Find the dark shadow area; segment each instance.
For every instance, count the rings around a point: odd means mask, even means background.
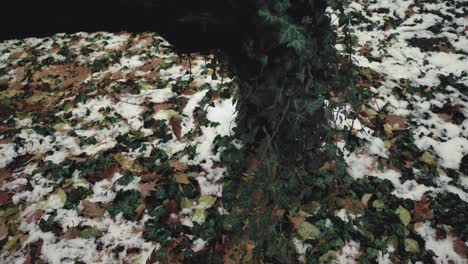
[[[219,49],[227,51],[238,50],[242,39],[249,27],[247,18],[252,17],[245,9],[245,5],[248,1],[199,0],[195,1],[165,0],[88,0],[76,1],[38,0],[34,1],[14,0],[5,0],[0,4],[2,13],[0,17],[0,36],[1,40],[31,37],[44,37],[63,32],[67,33],[104,31],[113,32],[125,31],[138,33],[147,31],[156,32],[163,36],[181,52],[200,52],[205,53],[212,49]],[[242,7],[237,7],[237,2],[244,2]]]

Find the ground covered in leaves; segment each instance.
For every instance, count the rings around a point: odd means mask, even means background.
[[[257,242],[241,236],[241,242],[229,241],[229,232],[241,233],[247,223],[239,223],[237,210],[226,211],[223,206],[223,190],[223,176],[228,177],[221,162],[224,151],[243,147],[234,139],[236,87],[232,79],[219,73],[220,67],[212,57],[193,56],[179,59],[171,50],[168,43],[156,34],[93,34],[56,35],[50,38],[6,41],[0,44],[0,236],[2,263],[150,263],[158,261],[173,263],[210,250],[215,244],[225,263],[254,262]],[[266,221],[283,221],[289,242],[297,249],[291,262],[329,263],[468,263],[468,75],[468,47],[466,10],[463,1],[384,1],[351,1],[345,13],[351,18],[354,52],[352,56],[358,81],[347,94],[330,94],[329,101],[344,106],[333,110],[336,149],[343,154],[325,163],[316,175],[298,170],[304,192],[325,194],[318,201],[298,202],[294,209],[276,208]],[[245,204],[260,197],[245,197]],[[344,165],[348,165],[344,175],[338,173]],[[331,10],[332,21],[336,21],[335,13]]]
[[[222,205],[216,202],[222,191],[222,185],[218,182],[224,171],[219,162],[221,151],[236,141],[219,142],[230,135],[234,126],[235,106],[233,95],[236,90],[231,78],[217,75],[218,65],[209,57],[196,56],[180,58],[171,51],[167,42],[155,34],[120,34],[94,33],[66,35],[59,34],[50,38],[5,41],[0,46],[0,177],[2,181],[0,195],[0,237],[2,246],[1,263],[36,263],[40,261],[50,263],[74,263],[78,261],[89,263],[142,263],[171,255],[170,248],[176,245],[184,255],[203,250],[212,228],[213,215],[224,214]]]

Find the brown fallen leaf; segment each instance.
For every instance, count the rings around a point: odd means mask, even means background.
[[[168,110],[174,108],[174,105],[170,103],[156,103],[158,104],[154,104],[153,107],[152,106],[154,112],[156,113],[161,110]]]
[[[142,197],[146,197],[149,196],[151,191],[155,191],[156,189],[155,190],[156,185],[156,181],[152,181],[154,182],[139,184],[139,190]]]
[[[305,218],[305,216],[300,215],[297,215],[293,216],[288,216],[289,221],[294,224],[294,229],[296,229],[296,231],[303,222],[304,224]]]
[[[323,165],[318,169],[322,171],[323,170],[334,170],[336,167],[336,161],[334,160],[332,161],[328,161],[323,164]]]
[[[37,209],[34,213],[31,214],[26,217],[26,221],[29,223],[37,223],[37,222],[41,216],[42,216],[43,212],[41,209]]]
[[[410,7],[405,11],[405,15],[407,19],[408,18],[414,15],[415,13],[415,11]]]
[[[346,197],[348,198],[337,198],[338,203],[349,212],[354,214],[358,214],[363,212],[365,209],[364,205],[360,200],[354,199],[350,197]]]
[[[423,194],[420,201],[415,201],[414,204],[414,219],[417,221],[422,221],[426,220],[431,219],[433,218],[433,214],[431,209],[430,208],[430,203],[426,196],[424,195]]]
[[[8,226],[4,221],[0,221],[0,240],[1,240],[5,239],[8,235]]]
[[[405,130],[407,129],[406,124],[406,117],[395,115],[387,115],[385,118],[386,122],[391,126],[391,130],[394,131],[398,131]]]
[[[38,260],[40,257],[43,244],[43,240],[41,239],[36,242],[28,245],[28,252],[26,256],[24,264],[34,264],[39,262]]]
[[[137,220],[140,220],[143,214],[146,207],[146,205],[147,204],[143,203],[141,204],[135,209],[136,217]]]
[[[0,205],[2,206],[9,203],[11,200],[12,195],[6,191],[0,191]]]
[[[183,172],[188,169],[188,166],[184,164],[177,160],[170,160],[168,161],[169,165],[170,166],[176,170],[177,171]]]
[[[180,140],[181,136],[181,119],[179,117],[175,117],[175,116],[170,119],[170,124],[173,131],[177,139]]]
[[[465,242],[459,239],[457,239],[453,241],[453,247],[455,252],[461,257],[465,259],[468,259],[468,248],[465,243]]]
[[[184,184],[190,184],[189,177],[189,175],[185,173],[176,173],[175,175],[175,179],[177,183]]]
[[[81,232],[77,229],[79,228],[69,228],[67,231],[58,238],[63,239],[73,239],[78,237],[80,233]]]
[[[361,55],[365,55],[368,54],[370,49],[369,50],[369,45],[367,44],[365,44],[359,51]]]
[[[88,200],[83,200],[82,203],[83,207],[83,211],[82,211],[85,216],[92,217],[92,218],[97,217],[95,218],[101,217],[105,214],[106,210],[99,205],[99,204],[92,202]]]

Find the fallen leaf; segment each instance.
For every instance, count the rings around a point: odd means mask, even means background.
[[[312,224],[308,222],[304,222],[299,226],[298,233],[304,240],[311,239],[316,239],[320,234],[320,230]]]
[[[83,207],[83,211],[82,211],[85,216],[92,217],[102,217],[105,213],[106,212],[104,208],[103,208],[98,204],[87,200],[83,200],[82,203]]]
[[[4,222],[6,221],[0,221],[0,240],[1,240],[5,239],[8,235],[8,225]]]
[[[175,179],[177,183],[184,184],[190,184],[189,177],[189,175],[185,173],[176,173],[175,175]]]
[[[188,169],[188,166],[182,163],[178,160],[170,160],[168,161],[169,165],[170,166],[176,170],[177,171],[183,172]]]
[[[319,262],[320,264],[329,263],[335,263],[333,262],[337,259],[337,255],[335,251],[333,250],[329,250],[328,252],[324,254],[319,257]]]
[[[43,212],[42,209],[37,209],[35,212],[27,216],[26,221],[29,223],[37,223],[37,222],[42,215]]]
[[[142,197],[146,197],[149,196],[151,191],[155,191],[156,189],[156,181],[152,181],[154,182],[139,184],[139,190]]]
[[[70,228],[63,234],[58,238],[62,239],[73,239],[78,237],[80,233],[80,232],[77,228],[71,227],[73,228]]]
[[[430,203],[426,196],[424,195],[423,194],[420,201],[415,201],[414,204],[414,219],[417,221],[422,221],[426,220],[431,219],[433,218],[433,214],[430,208]]]
[[[0,181],[3,181],[11,177],[11,171],[5,168],[0,168]]]
[[[464,241],[459,239],[455,239],[454,241],[453,239],[453,247],[455,252],[463,258],[466,259],[468,259],[468,248]]]
[[[138,220],[140,220],[146,207],[145,203],[140,204],[135,210],[136,216],[137,221]]]
[[[11,200],[12,195],[6,191],[0,191],[0,205],[2,206],[9,203]]]
[[[346,198],[338,198],[337,200],[342,207],[346,209],[346,211],[350,212],[354,214],[358,214],[363,212],[365,208],[364,207],[363,203],[361,201],[348,197]]]
[[[332,161],[328,161],[323,164],[323,165],[318,169],[322,171],[325,170],[334,170],[336,167],[336,161],[334,160]]]
[[[114,158],[124,169],[131,170],[134,164],[135,160],[133,160],[120,153],[119,153],[115,155]]]
[[[246,252],[242,259],[242,263],[246,263],[250,262],[253,258],[253,250],[255,247],[255,242],[251,240],[247,240],[249,241],[245,241],[241,244],[241,248]]]
[[[391,126],[392,131],[398,131],[405,130],[407,129],[406,124],[406,117],[395,115],[387,115],[385,118],[386,122]]]
[[[294,224],[294,229],[298,229],[301,224],[305,221],[305,216],[300,215],[297,215],[293,216],[288,216],[289,221]]]
[[[361,203],[365,206],[363,207],[368,207],[368,201],[370,200],[373,195],[374,194],[369,193],[366,193],[366,195],[365,193],[361,199]]]
[[[401,206],[399,206],[395,211],[395,213],[399,216],[400,220],[404,226],[407,226],[411,221],[411,216],[408,210]]]
[[[167,103],[160,103],[153,105],[153,107],[152,107],[154,112],[156,113],[161,110],[168,110],[173,108],[174,106],[173,104]]]
[[[170,124],[175,136],[179,141],[181,137],[181,119],[178,117],[173,116],[170,120]]]
[[[406,251],[412,253],[418,253],[419,251],[419,245],[417,241],[413,239],[410,238],[406,238],[404,241],[404,246]]]
[[[213,206],[217,199],[216,197],[207,195],[202,195],[198,200],[198,208],[206,208],[204,209],[211,208]]]
[[[418,159],[430,165],[433,164],[435,164],[435,156],[430,153],[431,152],[425,151],[421,157]]]
[[[408,18],[414,15],[415,13],[415,11],[410,7],[405,11],[405,15],[407,19]]]
[[[359,51],[361,55],[365,55],[368,54],[370,49],[369,50],[369,45],[367,44],[365,44]]]

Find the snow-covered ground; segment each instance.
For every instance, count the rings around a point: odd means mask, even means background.
[[[223,189],[219,181],[225,171],[219,163],[222,147],[215,147],[218,138],[230,135],[234,127],[235,109],[234,94],[236,90],[233,80],[218,73],[219,67],[210,57],[194,56],[182,60],[168,48],[169,44],[156,34],[112,34],[99,32],[91,34],[56,35],[51,38],[16,40],[0,43],[0,102],[0,176],[2,183],[0,189],[0,239],[4,240],[0,263],[20,263],[40,258],[48,263],[74,263],[78,260],[88,263],[147,263],[151,256],[176,235],[179,242],[183,240],[183,250],[200,251],[206,246],[203,238],[190,231],[194,224],[203,225],[206,217],[224,212],[221,205],[212,208]],[[177,224],[176,231],[168,228]]]
[[[181,60],[169,49],[169,43],[156,34],[98,33],[57,34],[50,38],[6,41],[0,44],[0,237],[1,263],[30,263],[40,259],[48,263],[151,263],[161,259],[176,262],[179,257],[206,250],[215,233],[213,220],[227,213],[220,200],[223,190],[221,179],[225,172],[219,156],[229,145],[242,146],[230,136],[235,125],[236,87],[233,80],[219,73],[220,68],[210,56],[193,55],[190,61],[186,57]],[[354,50],[352,57],[359,78],[355,88],[360,102],[335,110],[335,124],[340,131],[351,131],[348,139],[335,142],[344,155],[353,188],[321,219],[302,207],[296,215],[288,211],[288,218],[300,230],[290,236],[299,260],[317,262],[309,256],[329,246],[331,250],[320,253],[318,262],[351,263],[368,262],[391,263],[468,263],[468,91],[468,50],[466,1],[458,0],[435,1],[369,0],[351,2],[346,12],[352,19]],[[254,241],[247,241],[249,255],[255,246]],[[322,169],[333,171],[333,163],[327,163]]]
[[[417,1],[397,0],[381,1],[377,0],[361,1],[351,1],[345,13],[351,17],[354,52],[352,59],[357,68],[359,78],[355,88],[363,98],[357,110],[346,107],[335,110],[338,129],[351,129],[356,141],[351,147],[342,141],[336,143],[343,149],[349,173],[355,180],[371,177],[387,180],[393,185],[392,197],[413,200],[415,205],[409,216],[415,231],[420,237],[418,253],[428,249],[434,253],[433,260],[437,263],[468,263],[466,224],[468,210],[461,214],[462,226],[450,226],[445,238],[441,234],[445,219],[430,210],[439,195],[452,194],[457,198],[456,204],[468,209],[468,37],[468,20],[466,16],[466,1]],[[378,262],[385,263],[398,261],[391,249],[388,253],[379,252]],[[407,246],[417,240],[408,237],[404,242],[406,251],[413,253]],[[357,216],[349,214],[358,223],[367,218],[366,214]],[[343,210],[337,213],[346,221],[347,215]],[[337,13],[331,12],[333,21],[337,24]],[[447,216],[455,208],[443,208]],[[375,194],[369,194],[360,201],[366,201]],[[357,118],[352,118],[348,113],[358,113]],[[423,206],[425,211],[421,217]]]

